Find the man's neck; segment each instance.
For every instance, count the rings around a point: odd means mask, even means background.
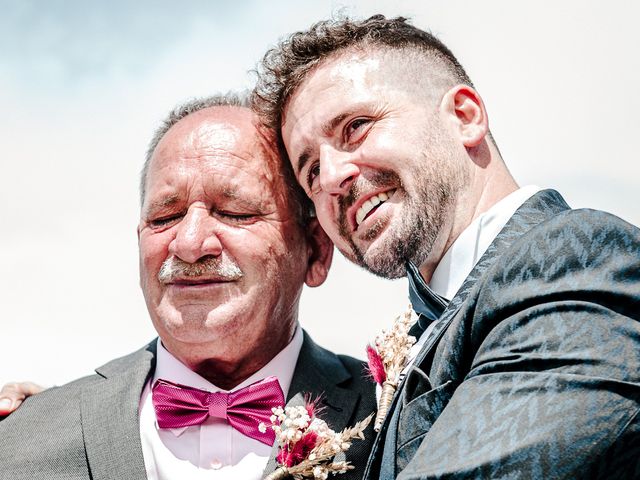
[[[425,281],[429,283],[434,272],[443,257],[460,235],[472,222],[499,202],[519,188],[501,158],[493,157],[486,168],[488,170],[474,170],[474,175],[468,187],[459,197],[448,224],[444,224],[428,259],[419,266],[419,270]]]
[[[218,387],[225,390],[231,390],[243,382],[266,365],[288,345],[292,339],[295,332],[296,324],[290,329],[285,329],[287,334],[280,339],[272,338],[250,348],[248,345],[243,345],[242,353],[228,346],[194,345],[178,348],[169,340],[162,339],[163,346],[177,359],[191,370]]]

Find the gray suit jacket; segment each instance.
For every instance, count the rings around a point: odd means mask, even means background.
[[[140,395],[155,366],[155,340],[141,350],[110,362],[96,370],[97,374],[77,380],[61,387],[52,388],[27,400],[17,411],[0,423],[0,480],[70,479],[115,480],[146,479],[139,429],[138,411]],[[335,429],[341,429],[367,416],[375,407],[374,389],[371,383],[362,378],[362,362],[350,357],[336,355],[316,345],[305,332],[304,341],[294,373],[287,401],[300,402],[302,393],[310,393],[314,396],[322,395],[325,411],[320,415]],[[361,478],[373,437],[372,432],[368,431],[367,439],[353,444],[348,457],[358,468],[342,478]],[[266,471],[274,467],[271,461]]]
[[[556,191],[542,191],[526,202],[514,215],[488,249],[445,310],[396,395],[392,410],[374,444],[366,479],[482,478],[511,479],[640,478],[640,247],[640,230],[614,216],[593,210],[571,210]]]

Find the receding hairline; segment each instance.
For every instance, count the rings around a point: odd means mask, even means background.
[[[193,98],[176,106],[161,120],[159,125],[155,130],[146,150],[145,159],[140,175],[139,185],[140,203],[142,207],[146,193],[146,180],[151,158],[158,144],[170,129],[181,120],[186,117],[201,110],[211,107],[231,107],[246,108],[252,111],[249,99],[248,92],[238,92],[230,91],[230,92],[203,97]]]
[[[145,165],[143,181],[147,179],[157,156],[161,154],[163,143],[177,136],[181,138],[190,136],[194,132],[214,126],[219,125],[243,137],[248,138],[251,144],[247,146],[246,153],[261,156],[260,161],[267,165],[269,173],[279,166],[280,160],[275,145],[275,140],[271,138],[266,128],[259,120],[258,116],[250,107],[242,105],[210,105],[186,114],[168,126],[164,125],[162,132],[152,143],[153,148],[149,148],[148,154]],[[213,146],[212,151],[218,150],[217,146]],[[146,187],[143,192],[146,194]]]
[[[247,113],[254,129],[253,133],[257,147],[263,158],[269,165],[268,171],[274,175],[280,177],[290,203],[290,207],[300,225],[306,227],[313,214],[312,206],[295,180],[285,153],[280,147],[274,131],[259,120],[257,113],[251,106],[246,95],[231,92],[226,94],[194,99],[175,107],[161,122],[148,146],[143,167],[140,176],[140,207],[143,208],[146,195],[146,182],[152,158],[159,144],[169,131],[184,119],[205,110],[214,109],[238,109]]]

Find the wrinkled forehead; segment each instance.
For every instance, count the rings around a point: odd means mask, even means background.
[[[273,136],[259,124],[256,116],[246,107],[211,107],[192,113],[179,121],[169,129],[159,142],[151,157],[150,174],[154,171],[181,160],[200,157],[232,163],[236,161],[244,168],[249,167],[256,171],[262,171],[271,178],[278,168],[278,157],[273,144]]]
[[[152,189],[157,182],[172,181],[171,176],[181,176],[185,171],[204,180],[206,189],[213,191],[223,188],[241,191],[251,189],[256,192],[254,196],[268,195],[272,197],[284,197],[286,188],[283,181],[282,164],[275,145],[273,133],[261,126],[256,117],[249,109],[240,107],[211,107],[186,116],[169,129],[158,144],[152,156],[147,177],[147,185]]]

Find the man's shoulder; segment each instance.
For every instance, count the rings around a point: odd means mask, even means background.
[[[17,410],[0,423],[0,479],[71,478],[89,478],[85,448],[87,428],[94,428],[101,418],[113,424],[128,422],[136,416],[140,392],[153,365],[154,353],[153,342],[134,353],[115,359],[96,369],[96,373],[72,381],[66,384],[48,389],[27,399]],[[117,417],[112,413],[117,411]]]
[[[61,478],[68,474],[79,475],[86,471],[81,424],[80,400],[83,388],[100,381],[100,377],[95,374],[72,381],[62,386],[50,388],[41,393],[26,399],[16,411],[0,422],[0,478],[14,479]]]
[[[359,412],[357,417],[358,421],[375,408],[375,384],[365,375],[365,363],[361,360],[347,355],[337,354],[314,343],[305,331],[305,338],[294,376],[293,386],[294,390],[308,392],[333,390],[335,392],[349,393],[357,403]]]
[[[637,263],[640,244],[640,229],[613,214],[603,211],[585,208],[566,210],[558,213],[535,225],[516,239],[502,251],[494,263],[486,272],[485,277],[497,277],[509,283],[524,279],[553,276],[558,278],[592,271],[609,270],[625,262]]]
[[[615,235],[628,236],[637,239],[640,235],[640,229],[634,225],[609,212],[587,208],[582,208],[578,209],[568,209],[551,216],[546,220],[532,228],[525,236],[538,236],[547,234],[550,232],[560,232],[565,231],[577,236],[585,235],[596,235],[602,233],[610,233]],[[589,239],[593,241],[604,241],[611,240],[611,237],[596,237]]]
[[[153,360],[155,356],[155,340],[139,350],[112,360],[97,368],[95,373],[73,380],[65,384],[49,388],[38,394],[27,398],[17,410],[0,423],[0,429],[12,429],[23,423],[33,423],[41,426],[45,429],[50,425],[59,422],[69,421],[70,417],[79,417],[80,402],[84,392],[97,393],[108,378],[113,379],[118,383],[118,377],[122,376],[124,381],[129,380],[132,369],[145,376],[153,367]]]

